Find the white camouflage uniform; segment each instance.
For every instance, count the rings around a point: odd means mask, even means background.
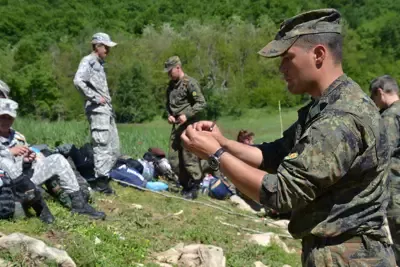
[[[37,159],[33,162],[32,167],[34,171],[31,181],[36,185],[41,185],[49,179],[55,176],[58,176],[60,181],[60,187],[65,190],[66,193],[72,193],[80,190],[80,188],[75,175],[68,162],[61,154],[55,154],[45,157],[41,154],[37,154]],[[0,136],[1,149],[0,154],[0,168],[7,172],[12,180],[18,177],[22,174],[22,169],[23,157],[15,157],[10,153],[8,149],[16,145],[27,145],[25,137],[21,134],[11,129],[11,133],[9,138],[2,137]]]
[[[85,99],[85,110],[90,126],[94,156],[95,173],[96,177],[108,176],[110,171],[114,165],[120,153],[119,148],[119,138],[117,129],[108,86],[106,76],[104,69],[104,61],[99,58],[93,53],[81,59],[81,61],[74,79],[74,84],[78,90],[82,93]],[[102,38],[108,39],[109,42],[115,45],[106,34],[100,33],[93,36],[93,38],[99,38],[101,43]],[[99,104],[102,97],[106,100],[106,104]]]
[[[68,162],[61,154],[56,154],[45,157],[41,154],[39,154],[34,162],[33,161],[32,167],[34,171],[31,181],[36,185],[41,185],[49,179],[55,176],[58,176],[60,181],[60,187],[65,190],[66,193],[72,193],[80,190],[80,188],[75,175]],[[17,145],[23,145],[28,146],[25,137],[21,134],[10,128],[10,134],[8,138],[0,136],[0,168],[8,174],[11,179],[15,179],[21,175],[23,171],[23,156],[15,157],[10,153],[9,149]],[[8,99],[0,99],[0,114],[8,114],[15,118],[16,114],[16,108],[10,113],[5,113],[4,109],[10,108],[10,104],[18,106],[16,102]]]

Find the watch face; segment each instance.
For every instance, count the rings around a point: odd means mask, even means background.
[[[219,168],[219,161],[216,157],[212,156],[213,157],[209,157],[208,162],[209,165],[211,169],[216,170],[220,169]]]

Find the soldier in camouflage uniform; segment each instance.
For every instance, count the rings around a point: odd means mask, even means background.
[[[0,169],[4,170],[9,175],[11,179],[15,179],[21,175],[23,171],[24,158],[29,157],[32,161],[32,168],[34,171],[31,180],[35,185],[41,185],[56,175],[60,182],[60,186],[69,196],[71,200],[71,209],[73,213],[88,215],[95,219],[104,219],[106,215],[102,212],[98,212],[85,201],[74,173],[66,159],[60,154],[54,154],[47,157],[37,155],[29,148],[24,136],[13,129],[11,127],[16,117],[16,113],[18,105],[15,101],[2,98],[0,101]]]
[[[173,171],[178,174],[179,181],[183,188],[182,194],[185,198],[192,199],[197,198],[197,191],[203,175],[199,158],[182,147],[180,137],[186,126],[199,120],[200,113],[206,106],[206,102],[198,83],[194,78],[190,77],[183,72],[181,61],[178,56],[173,56],[166,61],[164,71],[168,73],[170,80],[167,90],[167,101],[166,105],[168,116],[168,122],[173,125],[170,140],[170,149],[168,157]]]
[[[84,57],[81,61],[74,79],[74,84],[78,90],[82,93],[85,99],[85,112],[90,124],[93,150],[94,150],[95,180],[89,181],[93,190],[108,194],[114,193],[109,184],[109,173],[116,161],[120,153],[119,148],[119,138],[115,120],[115,116],[111,102],[111,99],[104,68],[104,60],[111,48],[118,44],[111,41],[110,37],[104,33],[95,33],[92,38],[92,46],[93,52],[89,55]]]
[[[371,97],[381,112],[384,128],[386,128],[392,157],[390,163],[389,176],[390,188],[389,186],[390,196],[387,212],[389,226],[393,241],[393,247],[398,267],[400,264],[400,107],[399,88],[397,83],[393,78],[388,75],[384,75],[373,80],[370,85]]]
[[[290,233],[296,238],[302,239],[302,266],[395,266],[394,256],[387,233],[384,228],[388,198],[388,164],[390,157],[386,132],[381,124],[380,115],[375,105],[356,83],[342,72],[342,40],[340,18],[340,13],[333,9],[322,9],[303,13],[283,22],[275,39],[259,52],[263,57],[280,57],[281,61],[280,69],[286,81],[288,90],[294,94],[309,94],[312,98],[310,102],[298,111],[298,120],[286,131],[281,139],[256,146],[249,146],[224,138],[216,125],[211,129],[212,122],[200,122],[187,128],[181,137],[186,147],[203,158],[208,158],[214,168],[221,168],[222,172],[231,180],[240,191],[257,201],[280,212],[292,211],[289,227]]]
[[[61,187],[59,178],[55,176],[54,178],[48,179],[45,183],[48,192],[58,199],[59,202],[64,206],[71,209],[71,200],[69,196]],[[69,163],[74,172],[80,188],[83,194],[85,201],[91,198],[90,192],[90,188],[87,181],[82,177],[76,169],[74,164],[73,164],[72,160],[68,160]],[[10,90],[9,86],[4,82],[0,80],[0,98],[9,98]],[[20,140],[16,139],[13,142],[18,145],[29,146],[25,141],[25,137],[20,134],[16,132],[15,137],[23,137]]]

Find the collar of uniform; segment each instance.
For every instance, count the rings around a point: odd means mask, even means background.
[[[95,52],[92,52],[92,56],[102,65],[106,64],[105,63],[105,60],[101,59]]]
[[[174,82],[175,86],[175,87],[179,87],[186,77],[187,80],[187,75],[185,74],[181,79],[177,80]]]
[[[336,93],[339,89],[339,85],[343,83],[344,81],[348,80],[348,78],[346,74],[344,74],[340,76],[334,81],[328,87],[323,93],[319,99],[317,99],[319,103],[320,102],[329,102],[330,98],[334,95],[335,91]]]
[[[311,120],[315,117],[330,103],[334,102],[338,93],[340,93],[340,86],[343,82],[347,80],[348,78],[346,74],[344,74],[339,77],[333,82],[328,87],[319,98],[313,98],[313,103],[310,108],[307,118]]]
[[[398,100],[394,102],[389,106],[385,108],[384,108],[379,111],[382,116],[387,111],[388,111],[392,108],[394,108],[398,106],[400,106],[400,100]]]

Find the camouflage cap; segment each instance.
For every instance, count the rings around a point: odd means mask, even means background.
[[[169,58],[168,59],[164,64],[164,72],[169,72],[170,70],[178,65],[181,65],[181,62],[179,57],[177,56],[173,56]]]
[[[267,44],[263,49],[258,52],[261,56],[271,58],[279,56],[286,52],[296,41],[299,36],[312,34],[327,33],[341,33],[340,14],[336,9],[320,9],[318,10],[314,10],[300,14],[286,20],[281,24],[280,29],[274,40]]]
[[[117,45],[117,43],[113,42],[108,34],[99,32],[101,33],[97,33],[92,36],[92,40],[91,43],[94,44],[102,44],[109,47],[113,47]]]
[[[0,91],[4,96],[4,98],[9,98],[10,89],[8,85],[4,82],[0,80]],[[2,98],[1,95],[0,98]]]
[[[6,114],[14,118],[16,118],[17,115],[18,103],[10,99],[0,98],[0,115],[4,115]]]

